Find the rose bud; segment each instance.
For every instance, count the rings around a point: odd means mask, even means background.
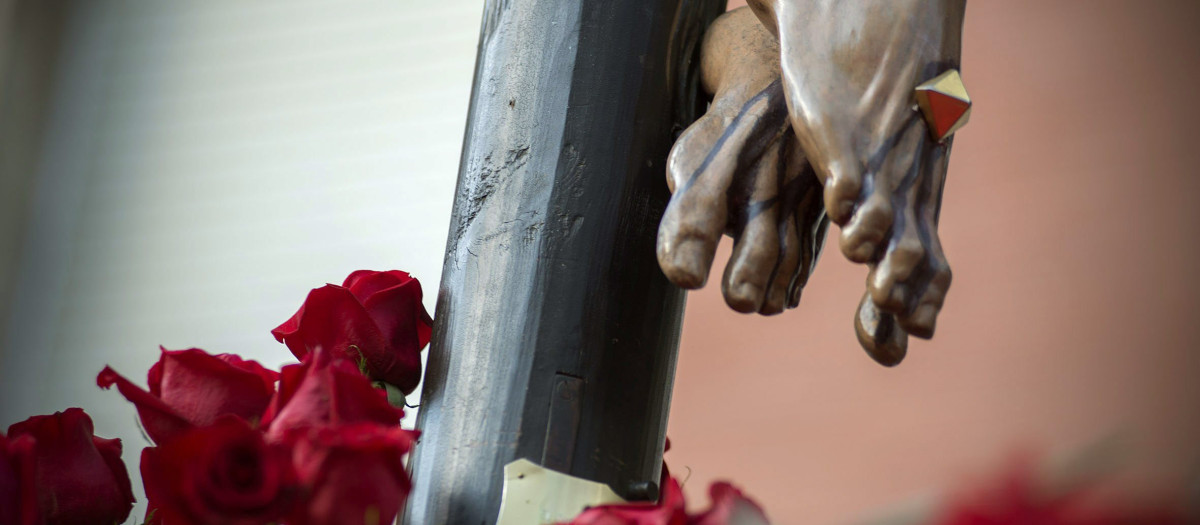
[[[267,444],[260,433],[243,420],[232,416],[223,416],[210,426],[196,427],[178,434],[162,445],[144,449],[141,460],[141,471],[148,502],[147,523],[161,525],[259,525],[276,522],[289,511],[300,492],[289,450],[281,445]]]
[[[372,379],[392,384],[407,394],[415,389],[421,377],[420,352],[430,339],[432,320],[421,302],[422,293],[419,281],[403,271],[380,272],[360,270],[349,275],[342,286],[330,285],[312,290],[299,310],[288,320],[271,332],[277,340],[286,344],[295,356],[302,360],[314,348],[323,348],[336,354],[364,364],[366,372]]]
[[[404,410],[392,406],[388,403],[385,391],[373,387],[368,379],[360,373],[354,364],[322,349],[306,355],[304,364],[286,366],[282,369],[279,389],[263,416],[262,425],[266,430],[268,439],[279,441],[291,430],[328,424],[339,425],[366,422],[388,425],[398,425]]]
[[[4,434],[0,433],[0,525],[35,525],[41,521],[36,492],[34,453],[35,440],[29,435],[17,436],[10,441]]]
[[[164,348],[158,362],[148,372],[149,391],[143,390],[107,366],[97,377],[98,385],[106,389],[115,384],[122,395],[136,406],[145,432],[157,443],[161,444],[172,436],[195,426],[207,426],[223,415],[233,415],[249,421],[258,421],[274,393],[278,373],[266,369],[256,362],[230,354],[211,355],[199,349],[169,351]]]
[[[417,433],[392,426],[360,423],[352,425],[309,428],[290,432],[287,440],[294,443],[293,461],[308,494],[303,503],[290,514],[286,522],[291,525],[391,524],[410,491],[411,483],[404,468],[403,457],[412,447]]]
[[[20,482],[18,506],[26,519],[35,511],[38,518],[25,524],[38,523],[49,525],[82,525],[123,523],[130,513],[134,502],[129,476],[121,459],[122,446],[119,439],[105,439],[94,436],[92,420],[81,408],[70,408],[64,411],[45,416],[35,416],[8,428],[8,448],[30,447],[33,451],[22,466],[22,452],[16,452],[18,471],[31,468],[33,476]],[[36,511],[27,508],[36,503]]]

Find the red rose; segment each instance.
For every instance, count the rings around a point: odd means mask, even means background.
[[[322,348],[355,361],[364,361],[368,375],[373,379],[390,383],[407,394],[414,390],[421,377],[420,352],[430,339],[432,320],[423,305],[420,283],[406,272],[394,271],[380,272],[361,270],[349,275],[342,286],[330,285],[312,290],[299,310],[288,320],[271,332],[277,340],[285,343],[295,356],[302,360],[313,348]]]
[[[712,506],[702,514],[688,515],[685,510],[685,501],[680,485],[675,478],[665,479],[665,487],[657,504],[638,503],[600,506],[587,509],[568,525],[769,525],[761,508],[753,501],[745,497],[741,491],[726,482],[714,482],[709,489]]]
[[[604,505],[587,509],[567,525],[688,525],[684,496],[681,487],[675,478],[671,477],[664,464],[661,480],[662,488],[658,503],[639,503]],[[666,448],[671,448],[668,440]]]
[[[280,445],[269,444],[245,420],[225,415],[209,426],[194,428],[178,434],[160,446],[143,449],[141,460],[141,471],[149,504],[147,522],[156,525],[260,525],[278,521],[295,501],[300,491],[288,449]]]
[[[40,516],[37,498],[34,466],[34,450],[35,440],[29,435],[18,436],[11,440],[0,432],[0,525],[34,525],[40,522]]]
[[[115,384],[122,395],[136,406],[145,431],[159,445],[174,435],[196,426],[210,426],[219,416],[230,414],[251,421],[258,421],[270,401],[278,375],[255,362],[230,354],[211,355],[199,349],[172,351],[163,350],[159,360],[148,372],[149,393],[106,366],[97,377],[98,385],[106,389]]]
[[[686,512],[686,503],[679,481],[672,477],[664,463],[661,479],[662,489],[658,503],[639,503],[604,505],[587,509],[567,525],[770,525],[761,508],[732,485],[726,482],[714,482],[709,488],[711,507],[703,513],[690,515]],[[671,445],[668,438],[664,450],[669,450]]]
[[[86,525],[122,523],[128,516],[134,503],[129,476],[121,459],[122,446],[119,439],[105,439],[94,436],[92,420],[80,408],[70,408],[65,411],[46,416],[35,416],[8,428],[8,446],[17,448],[32,447],[32,455],[21,457],[29,451],[17,451],[18,472],[21,468],[32,469],[32,487],[22,486],[20,490],[26,494],[18,506],[25,507],[30,503],[31,491],[35,494],[39,522],[48,525]],[[29,519],[29,510],[23,507],[24,519]]]
[[[286,366],[282,369],[279,389],[263,416],[262,426],[267,429],[267,438],[279,441],[291,430],[330,424],[338,425],[365,422],[396,426],[403,416],[403,410],[388,404],[385,391],[373,387],[368,379],[362,375],[354,364],[321,350],[306,355],[304,364]]]
[[[403,457],[411,448],[417,433],[392,426],[385,426],[369,423],[351,425],[311,428],[289,432],[288,441],[295,443],[293,457],[297,471],[308,492],[303,504],[299,505],[286,521],[290,525],[392,524],[412,486],[404,467]]]
[[[728,483],[719,481],[710,485],[709,490],[711,505],[710,509],[702,514],[689,517],[688,525],[767,525],[768,522],[763,511],[759,505],[745,496],[740,490]]]

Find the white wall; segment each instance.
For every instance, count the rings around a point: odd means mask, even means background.
[[[131,475],[145,442],[134,425],[135,411],[116,393],[96,388],[95,375],[106,363],[142,383],[162,344],[172,349],[197,346],[213,352],[235,352],[274,367],[294,359],[268,332],[292,314],[310,288],[339,280],[355,269],[405,269],[424,282],[427,308],[433,311],[469,96],[482,2],[474,0],[283,1],[198,0],[189,2],[80,1],[72,14],[56,87],[8,324],[0,351],[0,428],[28,416],[80,405],[93,416],[100,436],[122,438]],[[140,502],[134,517],[145,511],[139,479],[133,480]]]

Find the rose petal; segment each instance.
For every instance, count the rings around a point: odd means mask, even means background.
[[[350,274],[346,279],[343,284],[360,302],[364,302],[368,297],[386,289],[401,285],[414,280],[409,273],[397,270],[383,271],[358,270]]]
[[[420,381],[421,374],[420,351],[428,341],[429,325],[424,321],[429,317],[421,302],[421,294],[420,285],[414,279],[406,283],[381,291],[369,297],[363,304],[366,310],[387,339],[394,359],[387,370],[372,370],[372,375],[393,384],[407,394],[412,392]],[[422,333],[426,334],[425,341],[420,340]]]
[[[107,366],[97,375],[97,385],[106,390],[115,384],[119,392],[129,401],[135,405],[146,434],[156,443],[162,443],[174,436],[191,428],[192,424],[161,399],[142,389]]]
[[[10,440],[0,432],[0,524],[25,525],[35,525],[41,522],[41,514],[38,506],[35,475],[36,460],[34,455],[35,439],[29,435],[16,436]]]
[[[687,525],[687,517],[682,489],[676,479],[667,477],[664,481],[664,485],[659,502],[654,504],[646,503],[638,503],[598,506],[586,510],[573,520],[568,525]]]
[[[256,361],[242,358],[235,354],[224,353],[215,355],[215,357],[240,370],[248,372],[258,376],[265,386],[272,391],[274,390],[274,385],[279,379],[280,374],[272,370],[266,368]]]
[[[257,363],[227,354],[214,356],[198,349],[171,351],[163,349],[159,361],[151,369],[149,376],[150,393],[159,397],[179,415],[194,425],[204,426],[210,424],[222,415],[231,414],[249,421],[256,421],[261,417],[274,393],[274,383],[279,375],[267,370]]]
[[[303,364],[293,364],[281,367],[279,386],[263,416],[260,424],[263,429],[269,428],[287,403],[294,397],[307,373],[308,367]],[[311,357],[306,357],[306,360],[311,360]]]
[[[388,404],[385,392],[372,386],[350,361],[331,356],[322,349],[309,356],[303,364],[284,367],[279,390],[263,421],[269,440],[280,441],[292,430],[329,424],[342,425],[363,422],[370,422],[386,425],[397,425],[403,416],[403,411]]]
[[[419,280],[402,271],[374,272],[360,270],[347,278],[346,285],[359,300],[363,303],[381,328],[386,337],[393,333],[385,326],[391,322],[388,317],[395,317],[399,315],[384,309],[379,311],[367,304],[370,298],[383,293],[403,295],[408,303],[402,308],[394,312],[414,312],[416,319],[403,322],[406,328],[416,326],[419,350],[427,345],[430,339],[432,328],[432,319],[422,304],[423,293]]]
[[[386,342],[374,322],[358,300],[346,288],[334,285],[328,285],[311,291],[305,301],[294,331],[290,334],[281,332],[284,342],[297,358],[302,360],[314,348],[323,348],[339,356],[354,360],[365,358],[370,369],[389,369],[394,358],[388,354]]]
[[[295,343],[290,342],[298,331],[300,327],[300,321],[305,312],[305,306],[307,300],[300,307],[294,315],[271,331],[277,341],[286,345],[298,359],[303,359],[307,353],[307,349],[303,345],[303,341],[297,339]]]
[[[688,525],[768,525],[765,514],[759,505],[745,496],[742,492],[732,485],[726,482],[714,482],[709,488],[711,503],[711,508],[700,515],[689,517]]]
[[[121,499],[125,501],[135,501],[129,476],[125,464],[122,459],[123,447],[120,439],[109,439],[93,436],[93,443],[105,463],[113,473],[116,480]]]
[[[287,521],[291,525],[338,525],[350,523],[392,523],[412,486],[404,468],[403,457],[411,448],[417,434],[392,426],[362,423],[353,425],[321,427],[292,432],[288,439],[296,444],[293,457],[298,471],[309,492],[303,506],[296,509]]]

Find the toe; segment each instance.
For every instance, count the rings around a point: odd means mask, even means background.
[[[840,246],[843,253],[851,262],[861,263],[874,262],[892,224],[893,211],[888,195],[883,192],[873,192],[859,207],[845,227],[841,229]]]
[[[782,222],[778,227],[777,234],[781,240],[777,265],[772,273],[771,280],[765,299],[758,312],[764,315],[774,315],[784,311],[788,303],[788,292],[801,261],[800,249],[801,243],[794,221],[787,220]]]
[[[799,291],[808,276],[806,268],[811,269],[815,257],[811,254],[814,230],[813,221],[820,222],[824,215],[820,200],[820,185],[790,132],[782,138],[781,168],[783,181],[779,188],[779,219],[776,223],[775,234],[779,240],[779,257],[763,304],[759,311],[762,315],[773,315],[795,306],[799,299]]]
[[[765,284],[755,277],[758,277],[751,273],[736,276],[727,271],[722,290],[727,305],[732,309],[741,313],[753,313],[757,311],[762,303],[765,295]]]
[[[910,297],[908,283],[922,265],[926,263],[926,249],[917,235],[909,230],[901,234],[900,238],[888,248],[880,263],[872,270],[868,278],[867,287],[875,303],[884,311],[900,314],[905,312],[908,308]]]
[[[727,193],[737,167],[737,153],[755,133],[756,118],[752,115],[728,128],[724,128],[725,118],[721,113],[710,112],[688,128],[672,148],[667,167],[668,182],[673,194],[660,224],[656,247],[658,262],[665,275],[675,284],[686,289],[700,288],[705,284],[719,240],[725,229],[727,214]]]
[[[726,268],[722,284],[722,291],[728,305],[737,312],[749,313],[758,311],[764,303],[772,277],[772,273],[779,259],[779,237],[776,226],[780,207],[777,197],[779,183],[778,164],[779,146],[769,148],[750,174],[751,185],[744,214],[745,225],[737,235],[732,255]]]
[[[657,241],[656,252],[659,264],[665,275],[678,286],[687,289],[701,288],[705,283],[715,254],[716,248],[725,226],[726,218],[726,207],[724,199],[693,188],[687,192],[678,192],[672,198],[660,224]]]
[[[831,162],[826,171],[824,197],[826,209],[831,220],[836,224],[845,225],[853,216],[856,203],[860,196],[863,183],[863,175],[858,163],[849,154],[842,159]]]
[[[716,243],[710,242],[707,238],[693,237],[679,240],[675,247],[661,248],[665,245],[661,243],[658,255],[660,265],[667,278],[679,287],[686,289],[698,289],[704,286],[714,258]]]
[[[952,278],[951,269],[943,262],[938,262],[930,271],[930,276],[926,285],[921,291],[921,294],[911,311],[899,317],[900,325],[911,334],[917,337],[928,339],[934,335],[937,318],[949,289]]]
[[[871,358],[885,366],[894,366],[900,363],[906,355],[907,343],[907,333],[897,325],[896,319],[893,315],[879,311],[869,295],[864,295],[857,311],[855,322],[856,333],[861,345]]]

